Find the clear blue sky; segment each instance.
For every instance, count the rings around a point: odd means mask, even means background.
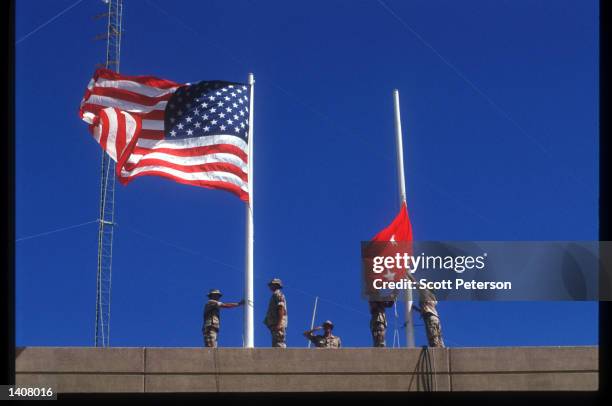
[[[371,346],[367,305],[360,297],[359,241],[369,239],[390,222],[398,209],[394,152],[392,88],[401,90],[408,202],[416,240],[597,240],[598,158],[598,13],[596,1],[406,1],[390,0],[282,2],[125,0],[121,71],[127,74],[149,74],[181,82],[218,79],[245,82],[248,71],[255,73],[255,253],[255,346],[269,346],[269,335],[262,322],[269,295],[266,282],[276,275],[286,283],[289,314],[288,345],[294,347],[307,345],[301,334],[309,325],[315,294],[320,296],[318,320],[332,319],[345,346]],[[181,185],[149,176],[117,188],[112,295],[111,344],[115,346],[200,346],[204,293],[215,287],[225,292],[224,299],[239,300],[243,290],[244,238],[244,203],[229,193]],[[91,18],[105,9],[100,0],[86,0],[20,42],[23,37],[75,1],[17,1],[16,30],[16,238],[95,220],[98,212],[100,150],[77,115],[78,105],[96,64],[104,60],[105,46],[91,38],[105,31],[104,21]],[[97,226],[92,224],[16,242],[16,345],[93,345]],[[562,302],[480,303],[446,302],[439,305],[445,339],[450,346],[552,345],[597,344],[598,304]],[[223,310],[220,346],[242,346],[242,310]],[[417,315],[417,346],[425,343],[420,319]]]

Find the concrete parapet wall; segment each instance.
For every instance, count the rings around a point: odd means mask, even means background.
[[[26,347],[17,349],[16,370],[16,384],[24,386],[52,386],[59,392],[236,392],[287,391],[426,391],[539,390],[598,390],[598,347],[513,347],[430,349],[427,353],[422,349],[357,348],[333,349],[220,348],[102,348],[80,347]]]

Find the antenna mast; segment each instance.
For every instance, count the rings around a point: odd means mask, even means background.
[[[101,169],[98,241],[98,249],[96,287],[96,317],[94,346],[99,347],[110,347],[110,322],[112,257],[114,222],[114,199],[115,187],[114,162],[107,153],[102,150]],[[95,38],[107,40],[105,68],[119,72],[120,66],[120,56],[122,25],[122,0],[102,0],[108,7],[107,12],[96,17],[108,17],[107,32]]]

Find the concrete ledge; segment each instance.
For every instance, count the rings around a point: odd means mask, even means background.
[[[417,375],[410,376],[402,375],[368,375],[364,374],[346,375],[324,374],[318,375],[312,374],[308,375],[294,374],[288,375],[262,374],[198,375],[145,375],[145,387],[147,392],[281,392],[287,392],[298,391],[302,392],[345,391],[359,392],[368,391],[423,391],[426,386],[424,381],[425,377]],[[449,375],[437,376],[436,391],[449,391]]]
[[[144,386],[147,392],[219,392],[219,386],[217,382],[219,377],[212,374],[207,375],[195,374],[186,375],[178,374],[164,375],[146,375]]]
[[[463,391],[486,390],[492,391],[533,390],[582,390],[598,390],[598,346],[589,347],[510,347],[488,348],[453,348],[450,352],[450,366],[453,391]]]
[[[106,348],[84,347],[26,347],[18,349],[15,368],[17,372],[107,372],[144,373],[144,348]]]
[[[383,349],[364,348],[335,350],[313,349],[247,349],[229,348],[216,350],[205,348],[146,348],[145,353],[145,386],[147,391],[223,391],[343,391],[420,390],[424,385],[425,358],[421,350]],[[430,349],[439,390],[450,391],[450,381],[448,373],[449,355],[447,349]]]
[[[221,392],[245,392],[254,391],[259,392],[263,391],[286,392],[294,391],[311,392],[335,391],[358,392],[371,392],[424,391],[423,379],[416,375],[371,375],[363,374],[347,375],[333,374],[293,375],[238,375],[226,375],[221,377],[219,386]],[[437,391],[449,391],[449,383],[448,374],[437,378]]]
[[[59,392],[242,392],[285,391],[420,391],[428,390],[449,391],[518,390],[598,390],[598,347],[589,347],[516,347],[429,349],[428,354],[422,349],[357,348],[331,349],[264,348],[250,349],[228,348],[215,349],[203,348],[139,348],[31,347],[17,349],[16,380],[18,385],[39,386],[51,385]]]
[[[415,372],[422,357],[421,350],[360,348],[336,350],[326,349],[282,349],[278,348],[252,349],[227,348],[216,350],[205,348],[147,348],[145,371],[149,373],[212,373],[229,374],[233,373],[250,374],[307,374],[320,373],[324,374],[361,373],[365,374],[406,373],[410,374]],[[449,356],[447,349],[430,349],[433,364],[439,372],[448,373]]]
[[[190,373],[211,374],[215,374],[215,350],[210,348],[147,348],[145,359],[145,371],[148,373]]]
[[[16,384],[21,386],[36,387],[53,387],[57,392],[64,393],[92,393],[115,392],[127,392],[131,393],[144,391],[144,376],[141,374],[136,375],[120,374],[54,374],[29,373],[18,373],[16,376]]]
[[[540,372],[538,373],[513,373],[463,374],[453,375],[452,380],[452,385],[453,391],[557,391],[561,390],[568,391],[594,391],[598,390],[598,372],[577,373]]]
[[[497,372],[508,371],[587,371],[596,372],[598,368],[598,347],[508,347],[486,348],[453,348],[450,353],[452,373],[465,372],[482,372],[493,371]]]

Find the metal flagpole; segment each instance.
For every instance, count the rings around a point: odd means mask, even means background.
[[[318,300],[318,296],[316,297],[315,298],[315,302],[313,312],[310,329],[312,330],[314,328],[314,324],[316,315],[316,312]],[[311,348],[311,341],[309,341],[308,344],[308,348]]]
[[[402,135],[399,100],[399,91],[395,88],[393,92],[394,100],[394,105],[396,145],[397,167],[397,176],[399,185],[400,199],[400,205],[406,202],[406,194],[404,170],[403,151]],[[414,331],[411,311],[413,302],[412,291],[408,289],[406,290],[405,311],[405,322],[407,347],[415,347],[414,336]]]
[[[248,82],[250,90],[249,101],[248,136],[248,181],[249,195],[246,207],[246,238],[245,283],[244,331],[244,348],[254,348],[254,304],[253,281],[254,233],[253,210],[254,183],[253,176],[253,146],[253,119],[254,113],[253,109],[254,101],[254,74],[248,73]]]
[[[398,328],[397,321],[399,317],[397,309],[397,303],[398,302],[394,301],[394,329],[393,344],[393,348],[400,347],[400,341],[399,332]],[[397,341],[397,345],[396,347],[396,343]]]

